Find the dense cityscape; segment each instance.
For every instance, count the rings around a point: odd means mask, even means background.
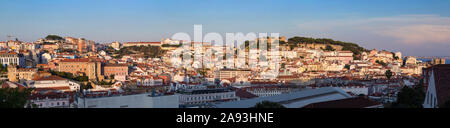
[[[424,62],[412,56],[403,56],[401,51],[389,51],[363,48],[354,43],[344,42],[321,38],[295,37],[262,37],[246,41],[230,46],[219,45],[209,42],[199,42],[163,38],[159,41],[143,42],[145,41],[100,43],[88,39],[76,37],[61,37],[57,35],[50,35],[32,42],[19,41],[19,37],[8,36],[8,41],[0,42],[1,84],[2,96],[12,93],[20,93],[2,102],[2,107],[49,108],[248,108],[257,107],[306,108],[426,108],[448,107],[447,90],[442,89],[449,85],[444,81],[450,79],[447,74],[450,70],[444,58],[437,58]],[[201,61],[188,61],[186,54],[190,57],[199,57]],[[276,57],[279,61],[271,62]]]
[[[450,101],[450,0],[0,0],[0,120],[10,125],[28,127],[124,127],[242,127],[247,128],[310,127],[407,127],[411,125],[426,124],[430,126],[445,122]]]
[[[394,108],[416,108],[420,111],[431,111],[423,108],[450,108],[450,1],[444,0],[305,0],[147,0],[0,0],[0,88],[0,108],[13,108],[5,118],[24,119],[21,114],[14,111],[57,113],[63,111],[75,112],[67,115],[71,116],[79,114],[82,118],[54,122],[78,121],[83,123],[92,112],[96,121],[99,115],[113,114],[105,119],[114,124],[112,116],[121,121],[129,116],[116,116],[117,111],[128,113],[147,111],[144,123],[149,120],[168,120],[179,125],[197,123],[203,126],[211,122],[241,122],[244,117],[249,121],[269,123],[264,127],[270,127],[282,121],[300,123],[297,118],[287,118],[287,115],[300,116],[323,122],[321,114],[311,113],[324,110],[310,108],[376,108],[362,111],[390,111]],[[330,122],[336,120],[335,115],[351,115],[338,123],[357,118],[367,120],[371,125],[375,121],[396,120],[397,116],[382,114],[383,118],[374,119],[362,118],[348,113],[330,114],[326,112]],[[120,108],[156,108],[142,110]],[[434,112],[441,109],[430,109]],[[47,115],[35,113],[31,115]],[[377,115],[373,113],[364,116]]]

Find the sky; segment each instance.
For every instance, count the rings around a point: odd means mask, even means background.
[[[386,50],[395,52],[400,51],[405,55],[418,56],[450,56],[450,0],[0,0],[0,41],[7,41],[7,35],[12,35],[23,41],[33,41],[51,34],[84,38],[101,43],[107,43],[115,41],[125,42],[130,41],[159,41],[162,37],[169,38],[174,34],[180,32],[193,33],[194,24],[203,24],[203,33],[217,32],[221,34],[242,32],[247,33],[251,32],[260,33],[278,33],[282,36],[290,37],[299,36],[319,38],[327,38],[356,43],[368,49]]]

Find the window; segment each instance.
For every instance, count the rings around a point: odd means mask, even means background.
[[[435,109],[437,107],[436,103],[437,105],[437,100],[435,96],[434,101],[435,105]]]
[[[434,108],[433,101],[431,101],[431,102],[431,106],[433,106]],[[433,98],[433,95],[432,94],[430,100],[434,99]]]

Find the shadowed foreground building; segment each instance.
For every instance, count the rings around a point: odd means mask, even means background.
[[[310,104],[302,108],[382,108],[384,107],[383,104],[379,103],[380,102],[373,101],[367,98],[363,97],[357,97],[353,98],[350,98],[338,100],[328,101]]]
[[[423,105],[424,108],[437,108],[441,107],[444,103],[450,101],[450,64],[447,64],[443,65],[436,65],[426,69],[424,69],[424,84],[427,88],[426,96]]]
[[[325,88],[313,89],[294,92],[274,96],[266,97],[261,97],[244,100],[234,101],[230,102],[226,102],[218,104],[214,107],[221,108],[250,108],[263,101],[268,101],[278,103],[282,105],[287,108],[301,108],[307,105],[314,103],[329,101],[342,99],[351,98],[352,96],[342,90],[342,89],[330,87]]]
[[[152,94],[146,93],[142,94],[122,95],[113,96],[95,97],[79,97],[77,101],[78,101],[78,108],[177,108],[179,107],[178,102],[178,95],[174,95],[152,96]]]

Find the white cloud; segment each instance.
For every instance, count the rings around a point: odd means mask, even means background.
[[[395,42],[410,44],[440,43],[450,43],[450,17],[443,17],[436,15],[401,15],[401,16],[369,18],[349,19],[330,20],[326,21],[320,21],[304,22],[298,25],[301,30],[308,31],[312,31],[318,33],[328,33],[341,34],[345,32],[346,34],[351,35],[353,34],[358,35],[364,33],[368,36],[379,36],[383,37],[392,38],[396,40]]]
[[[385,29],[377,32],[378,34],[386,36],[393,37],[400,40],[401,42],[411,44],[432,43],[450,43],[450,25],[431,25],[425,24],[423,25],[411,25],[407,26],[395,27],[389,29]]]

